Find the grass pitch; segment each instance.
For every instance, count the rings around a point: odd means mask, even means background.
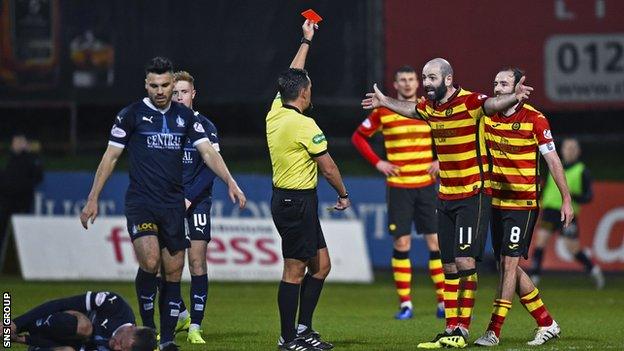
[[[430,339],[443,329],[443,321],[435,318],[435,299],[430,280],[424,273],[415,273],[412,293],[416,316],[410,321],[397,321],[392,318],[397,308],[397,299],[390,273],[376,274],[376,282],[370,285],[326,284],[315,316],[314,327],[329,341],[334,343],[337,350],[415,350],[418,343]],[[530,347],[525,344],[533,335],[534,321],[515,298],[502,332],[501,344],[495,350],[624,350],[624,276],[608,276],[605,290],[596,291],[586,275],[544,275],[540,288],[543,300],[562,330],[562,337],[539,347]],[[210,284],[206,316],[202,325],[207,345],[192,345],[186,342],[186,333],[178,334],[176,341],[183,350],[275,350],[280,330],[276,303],[277,283],[215,283]],[[82,293],[88,290],[116,291],[125,297],[136,310],[137,303],[132,283],[73,282],[26,282],[15,277],[0,276],[1,291],[10,292],[12,300],[12,315],[16,316],[44,301],[63,296]],[[492,275],[480,275],[470,339],[471,343],[483,333],[489,321],[495,289],[496,277]],[[188,284],[183,284],[183,295],[188,302]],[[23,346],[13,344],[15,350],[26,350]]]

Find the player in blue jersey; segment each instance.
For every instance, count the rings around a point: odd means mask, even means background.
[[[187,338],[190,343],[201,344],[206,343],[202,337],[200,327],[204,316],[204,312],[208,294],[208,284],[206,258],[207,245],[211,238],[210,216],[213,182],[216,176],[203,162],[196,149],[189,142],[184,146],[183,169],[183,176],[187,214],[186,214],[191,246],[188,252],[188,260],[191,277],[190,304],[190,323]],[[193,100],[196,94],[193,76],[184,70],[174,73],[174,81],[173,100],[193,110]],[[215,150],[220,151],[217,129],[210,120],[198,112],[194,112],[205,130],[206,134]],[[188,314],[185,310],[183,313]]]
[[[44,303],[13,319],[11,326],[11,337],[15,342],[29,345],[29,349],[38,351],[51,350],[57,351],[92,350],[105,351],[110,350],[131,351],[153,351],[156,346],[156,335],[153,329],[146,327],[136,327],[133,311],[126,301],[119,295],[113,292],[89,292],[85,294],[54,300]]]
[[[93,224],[98,212],[98,198],[124,148],[128,148],[130,164],[129,173],[130,181],[125,200],[125,211],[128,229],[139,264],[135,282],[140,314],[145,326],[156,328],[153,321],[157,282],[156,275],[162,264],[164,275],[160,316],[161,349],[178,349],[173,342],[175,326],[181,309],[180,280],[184,264],[185,251],[190,245],[190,239],[185,230],[185,209],[182,162],[183,148],[188,139],[204,161],[227,185],[230,198],[242,208],[247,199],[236,183],[220,155],[211,145],[202,124],[190,109],[179,103],[171,101],[173,92],[173,66],[167,58],[157,57],[150,61],[146,68],[145,86],[149,96],[126,107],[116,117],[110,135],[109,143],[96,172],[92,188],[80,217],[83,226],[87,228],[89,219]]]

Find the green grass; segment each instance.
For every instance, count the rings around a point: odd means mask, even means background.
[[[434,299],[430,281],[421,272],[415,275],[413,294],[416,317],[408,321],[395,321],[392,317],[397,306],[395,292],[388,273],[377,274],[377,283],[369,285],[327,284],[315,315],[315,328],[328,340],[334,342],[337,350],[414,350],[417,343],[430,339],[443,328],[443,321],[434,318]],[[624,350],[624,276],[608,276],[606,289],[596,292],[584,275],[546,275],[540,288],[544,302],[562,328],[562,338],[542,346],[538,350]],[[176,340],[183,350],[274,350],[279,328],[279,323],[276,305],[276,283],[211,283],[208,304],[203,329],[208,344],[204,346],[189,345],[185,340],[186,334],[179,334]],[[137,305],[132,283],[48,282],[25,282],[17,278],[0,276],[2,291],[9,291],[12,296],[12,312],[14,316],[24,312],[35,305],[52,298],[81,293],[87,290],[111,290],[123,294],[133,307]],[[503,329],[501,344],[496,350],[536,350],[524,344],[533,334],[534,322],[516,299]],[[489,321],[496,277],[482,275],[480,279],[471,338],[473,342],[485,329]],[[188,284],[183,284],[183,294],[188,297]],[[26,349],[18,345],[17,350]]]

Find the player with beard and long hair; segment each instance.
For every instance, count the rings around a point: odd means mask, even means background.
[[[417,102],[396,100],[385,95],[374,85],[374,93],[368,93],[362,103],[364,109],[386,107],[406,117],[423,119],[430,125],[440,166],[440,181],[438,213],[438,235],[445,279],[444,301],[446,322],[446,328],[431,341],[419,344],[418,348],[466,347],[477,285],[476,262],[480,260],[484,247],[490,215],[491,198],[489,161],[483,133],[484,116],[505,111],[514,105],[527,99],[533,88],[524,85],[524,77],[515,85],[513,93],[492,97],[468,91],[453,83],[453,70],[447,59],[437,58],[429,61],[423,68],[422,81],[427,98]]]

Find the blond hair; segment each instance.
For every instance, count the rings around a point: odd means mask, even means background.
[[[189,72],[185,71],[178,71],[174,73],[174,82],[183,81],[189,82],[192,85],[194,85],[194,79],[192,75]]]

